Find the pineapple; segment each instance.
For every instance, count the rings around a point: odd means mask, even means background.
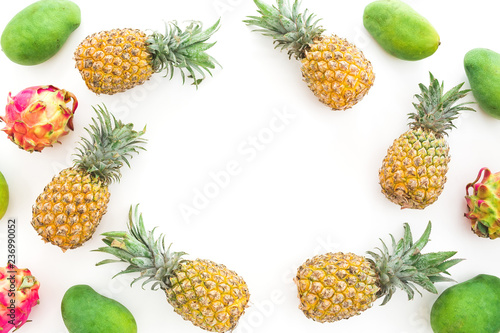
[[[37,198],[32,210],[33,215],[31,223],[42,239],[59,247],[64,251],[78,247],[91,238],[107,209],[110,195],[108,185],[114,181],[118,181],[121,176],[120,169],[124,163],[129,165],[128,161],[132,153],[138,153],[138,149],[143,149],[145,140],[141,138],[145,130],[138,132],[133,130],[133,124],[124,124],[109,113],[107,109],[100,106],[94,109],[98,116],[98,120],[94,119],[90,129],[86,129],[90,136],[90,140],[82,138],[73,166],[63,170],[57,175],[52,180]]]
[[[324,29],[319,26],[314,14],[309,14],[307,10],[300,12],[298,0],[291,6],[289,2],[284,0],[277,0],[277,6],[270,6],[259,0],[255,0],[260,16],[249,16],[245,23],[259,27],[258,31],[264,35],[272,37],[277,47],[288,50],[289,58],[293,57],[302,63],[301,69],[303,77],[308,86],[321,102],[327,105],[334,110],[342,110],[349,109],[357,103],[366,95],[373,84],[375,77],[371,62],[366,59],[362,51],[346,40],[335,35],[328,36],[323,35]]]
[[[458,100],[466,96],[470,90],[460,90],[463,82],[444,94],[444,86],[430,73],[430,84],[428,88],[420,83],[421,95],[415,95],[420,104],[412,103],[418,112],[409,113],[410,129],[394,141],[383,160],[381,169],[379,171],[379,179],[383,194],[391,201],[404,208],[423,209],[436,201],[443,190],[450,159],[448,144],[444,137],[453,126],[452,121],[458,117],[458,112],[463,110],[474,111],[474,109],[465,106],[468,102],[453,106]]]
[[[165,292],[167,300],[178,314],[195,325],[211,332],[225,332],[233,330],[244,312],[250,297],[248,289],[244,280],[234,272],[228,269],[223,265],[202,259],[190,260],[183,259],[184,252],[171,252],[169,247],[165,249],[164,234],[155,239],[154,231],[146,231],[142,217],[136,206],[135,212],[130,208],[129,215],[128,232],[108,232],[103,234],[103,241],[107,246],[95,250],[115,255],[120,260],[103,260],[96,265],[117,262],[127,262],[130,266],[116,275],[139,272],[141,276],[133,280],[132,284],[141,279],[147,279],[142,286],[153,281],[152,290],[160,288]]]
[[[205,78],[205,71],[210,74],[210,69],[215,68],[216,60],[204,52],[216,43],[205,43],[219,27],[219,20],[212,26],[203,32],[201,21],[193,21],[183,30],[174,22],[167,23],[165,35],[154,31],[150,36],[137,29],[116,29],[95,33],[89,36],[79,44],[74,54],[76,66],[89,89],[97,94],[113,94],[125,91],[143,83],[150,78],[153,73],[164,71],[172,78],[175,67],[179,69],[184,83],[186,70],[196,86]],[[197,79],[196,71],[203,76]]]
[[[368,258],[351,253],[330,253],[314,256],[299,267],[295,279],[300,300],[300,308],[308,318],[321,322],[332,322],[351,317],[357,315],[371,307],[378,298],[384,297],[381,305],[387,304],[398,287],[407,293],[409,300],[413,299],[415,291],[419,292],[417,285],[432,293],[438,293],[433,283],[452,280],[441,275],[449,268],[461,261],[461,259],[449,259],[457,253],[452,251],[422,254],[421,251],[428,242],[431,229],[430,221],[421,238],[414,243],[409,225],[404,223],[404,236],[397,243],[392,235],[392,254],[382,240],[381,253],[367,252],[372,258]]]

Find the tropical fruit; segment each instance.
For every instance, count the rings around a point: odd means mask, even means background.
[[[57,53],[64,44],[72,32],[79,27],[81,20],[81,15],[79,7],[73,2],[66,0],[40,0],[30,5],[15,15],[7,25],[4,30],[1,37],[1,48],[9,59],[14,62],[23,65],[36,65],[45,62]]]
[[[144,149],[145,140],[141,136],[145,133],[145,129],[140,132],[133,130],[133,123],[125,124],[118,120],[103,107],[94,108],[98,118],[93,118],[93,122],[87,130],[90,139],[82,138],[73,166],[65,169],[56,175],[37,198],[32,210],[32,219],[31,224],[45,242],[49,242],[59,247],[64,251],[78,247],[91,238],[107,209],[110,195],[107,187],[114,181],[118,181],[121,177],[120,168],[125,164],[129,165],[129,159],[140,149]]]
[[[444,84],[442,84],[430,73],[430,84],[428,88],[420,84],[421,95],[415,95],[419,103],[413,103],[416,111],[409,114],[409,123],[410,129],[394,141],[383,160],[381,169],[379,171],[379,180],[383,193],[388,199],[404,208],[423,209],[436,201],[443,190],[450,160],[448,143],[445,139],[447,132],[454,126],[452,122],[458,117],[459,111],[475,111],[471,108],[466,106],[469,102],[454,105],[457,101],[466,96],[470,90],[460,90],[463,84],[462,82],[444,94]]]
[[[100,247],[97,251],[109,253],[120,260],[103,260],[96,265],[117,262],[129,263],[128,268],[116,275],[139,272],[139,277],[133,280],[132,284],[142,279],[146,279],[143,286],[151,281],[153,290],[160,289],[164,291],[168,301],[182,318],[205,330],[213,332],[224,332],[231,331],[235,328],[247,305],[250,296],[247,285],[243,279],[233,271],[220,264],[205,259],[188,260],[181,257],[187,254],[183,252],[171,252],[169,247],[165,248],[164,234],[155,238],[154,231],[147,231],[137,207],[133,210],[131,206],[129,214],[128,232],[107,232],[103,234],[106,247]]]
[[[474,97],[481,108],[484,112],[495,118],[500,119],[500,54],[488,49],[482,48],[475,48],[466,53],[464,60],[464,68]]]
[[[202,22],[193,21],[183,30],[174,22],[167,23],[165,35],[155,31],[150,35],[137,29],[116,29],[94,33],[82,41],[75,51],[74,55],[76,66],[89,89],[97,94],[113,94],[125,91],[143,83],[150,78],[152,74],[163,71],[172,78],[175,68],[179,69],[184,83],[186,70],[196,87],[205,77],[205,72],[210,74],[210,69],[215,68],[216,60],[205,52],[215,44],[205,42],[219,29],[219,21],[206,30],[202,30]],[[197,78],[197,73],[201,74],[201,78]]]
[[[9,264],[5,267],[0,267],[0,332],[6,333],[15,327],[15,331],[26,323],[33,307],[39,303],[39,298],[38,291],[40,286],[39,283],[31,273],[29,269],[18,269],[15,265]]]
[[[398,0],[378,0],[366,5],[363,16],[363,24],[367,30],[385,51],[400,59],[414,61],[423,59],[434,54],[440,44],[440,38],[437,32],[430,22],[418,13],[411,7],[407,4]]]
[[[465,215],[470,221],[472,230],[477,236],[494,239],[500,237],[500,172],[494,174],[487,168],[482,168],[474,182],[467,184],[466,189],[466,199],[468,211]],[[481,175],[484,176],[480,182]]]
[[[101,295],[88,285],[76,285],[69,288],[64,295],[61,304],[61,311],[63,320],[66,327],[70,333],[100,333],[104,332],[111,333],[137,333],[137,324],[131,312],[124,306],[115,300]]]
[[[392,254],[383,241],[380,254],[368,251],[371,259],[351,253],[330,253],[314,256],[298,268],[295,280],[298,290],[298,296],[300,300],[300,308],[307,317],[319,322],[332,322],[352,317],[370,308],[377,299],[383,297],[382,305],[387,304],[398,287],[407,293],[409,300],[413,299],[415,291],[419,292],[417,285],[432,293],[437,293],[434,283],[444,281],[451,281],[441,273],[449,274],[446,270],[461,261],[461,259],[448,259],[455,255],[455,251],[439,252],[423,254],[421,251],[428,242],[431,229],[430,221],[422,236],[414,243],[409,225],[404,223],[404,236],[397,243],[391,234]]]
[[[0,219],[2,219],[6,212],[8,207],[9,201],[9,190],[8,185],[3,174],[0,171]]]
[[[347,110],[356,104],[366,95],[373,84],[375,76],[371,62],[365,58],[363,52],[354,45],[346,40],[335,35],[323,35],[324,29],[319,26],[314,14],[309,14],[307,10],[299,11],[299,1],[295,0],[292,7],[286,0],[277,0],[277,6],[270,6],[259,0],[254,0],[260,16],[249,16],[245,23],[258,27],[257,31],[264,35],[272,37],[277,47],[288,50],[289,57],[293,57],[302,63],[301,72],[306,83],[319,100],[334,110]]]
[[[71,93],[65,90],[57,88],[51,85],[28,87],[13,97],[9,94],[6,109],[6,115],[0,118],[7,125],[2,130],[8,135],[9,139],[23,149],[29,152],[35,151],[40,152],[46,147],[51,147],[55,142],[59,142],[59,138],[69,133],[73,128],[73,121],[74,113],[78,106],[78,102],[75,96]]]
[[[481,274],[471,279],[448,288],[439,296],[433,305],[431,310],[430,317],[431,326],[434,333],[470,333],[474,332],[489,333],[496,333],[500,332],[500,322],[498,315],[500,312],[500,279],[495,276],[485,274]]]

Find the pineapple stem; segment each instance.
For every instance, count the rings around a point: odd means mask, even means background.
[[[147,141],[141,137],[145,132],[146,128],[139,132],[133,130],[133,124],[124,124],[113,116],[107,109],[105,105],[93,108],[97,115],[97,119],[92,117],[92,122],[86,130],[91,139],[81,138],[80,147],[76,148],[78,152],[74,161],[75,165],[106,183],[110,183],[114,181],[119,181],[121,177],[120,168],[125,164],[130,167],[128,159],[132,157],[132,153],[138,153],[138,149],[145,150],[143,146]]]
[[[456,251],[436,252],[432,253],[422,254],[422,251],[428,242],[431,231],[431,224],[430,220],[422,236],[414,243],[409,225],[405,222],[404,227],[404,235],[397,243],[391,234],[392,246],[392,254],[389,250],[385,243],[381,239],[382,249],[378,248],[379,254],[371,251],[366,252],[372,257],[372,262],[378,274],[380,287],[378,297],[384,297],[381,305],[385,304],[389,301],[396,290],[401,289],[407,293],[409,300],[413,299],[415,292],[421,294],[417,287],[417,285],[432,293],[438,293],[433,283],[453,280],[441,274],[448,274],[447,270],[464,259],[454,259],[448,260],[456,254]]]
[[[252,25],[260,28],[254,30],[274,39],[275,48],[288,49],[289,59],[293,56],[297,59],[302,59],[309,47],[309,45],[326,30],[317,24],[320,20],[316,20],[314,14],[309,14],[307,9],[301,13],[299,12],[300,0],[295,0],[292,7],[288,0],[277,0],[277,6],[270,6],[264,3],[260,0],[253,0],[257,6],[260,16],[248,16],[248,19],[243,21],[248,25]]]
[[[465,102],[454,106],[457,101],[466,96],[470,91],[470,89],[460,90],[464,83],[463,82],[452,88],[448,92],[444,93],[444,83],[440,83],[430,72],[430,83],[429,87],[419,83],[421,94],[416,94],[415,96],[419,103],[412,103],[417,112],[409,113],[410,127],[413,129],[421,128],[435,133],[436,137],[440,137],[447,135],[447,131],[451,130],[454,126],[453,121],[457,118],[460,111],[475,111],[475,109],[465,106],[473,102]]]
[[[119,275],[139,272],[140,276],[132,281],[131,285],[142,279],[147,279],[142,283],[142,287],[151,282],[154,282],[151,289],[155,290],[159,288],[164,289],[171,287],[170,278],[183,262],[182,256],[187,254],[184,252],[170,252],[170,246],[166,248],[163,234],[156,238],[154,234],[155,229],[147,231],[144,225],[142,214],[138,212],[138,204],[134,210],[130,206],[128,222],[128,232],[108,232],[101,234],[106,237],[102,241],[108,246],[97,249],[93,251],[108,253],[119,259],[108,259],[98,262],[97,266],[110,263],[125,262],[129,264],[126,269],[116,274],[115,277]]]
[[[220,27],[220,18],[216,23],[204,31],[201,21],[192,21],[183,31],[174,20],[165,25],[165,33],[153,32],[146,41],[149,53],[151,54],[151,61],[152,67],[155,72],[165,71],[165,75],[172,79],[175,68],[180,70],[183,83],[185,82],[186,76],[185,70],[189,78],[193,79],[193,85],[198,86],[206,76],[205,72],[211,75],[210,69],[214,69],[216,65],[221,66],[216,60],[205,52],[216,43],[205,43]],[[196,77],[198,72],[201,78]]]

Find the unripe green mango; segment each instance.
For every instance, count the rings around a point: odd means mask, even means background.
[[[464,60],[464,67],[473,94],[479,106],[488,114],[500,120],[500,54],[488,49],[482,48],[475,48],[466,53]]]
[[[367,30],[385,51],[400,59],[414,61],[423,59],[435,53],[440,43],[440,38],[437,32],[427,19],[426,19],[404,2],[397,0],[380,0],[368,4],[365,8],[363,18],[363,24]]]
[[[500,280],[497,276],[482,274],[471,279],[453,286],[445,290],[437,299],[432,307],[430,316],[431,326],[435,333],[500,333]]]
[[[70,333],[137,333],[137,328],[136,321],[128,309],[120,303],[114,300],[101,295],[95,291],[89,285],[75,285],[67,290],[63,298],[61,305],[62,318],[66,327]]]
[[[80,25],[81,19],[81,13],[79,7],[73,2],[66,0],[40,0],[28,6],[15,15],[9,22],[2,33],[1,40],[1,47],[3,51],[10,60],[21,65],[36,65],[44,62],[56,54],[61,48],[71,33]]]
[[[5,215],[9,202],[9,191],[7,183],[2,173],[0,171],[0,219]]]

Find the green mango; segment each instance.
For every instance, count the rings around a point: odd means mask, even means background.
[[[466,53],[464,60],[464,67],[473,94],[478,104],[483,111],[495,118],[500,119],[500,54],[488,49],[482,48],[475,48]]]
[[[101,295],[95,291],[89,285],[75,285],[67,290],[62,300],[61,307],[62,317],[67,329],[71,333],[137,333],[137,328],[136,322],[130,311],[120,303],[114,300]]]
[[[9,191],[7,183],[2,173],[0,171],[0,219],[5,215],[9,202]]]
[[[490,275],[481,274],[471,279],[453,286],[445,290],[437,299],[432,307],[430,315],[431,327],[435,333],[500,333],[500,278]]]
[[[81,15],[80,8],[73,2],[66,0],[40,0],[30,5],[19,12],[10,20],[2,33],[1,40],[1,47],[6,56],[12,61],[18,64],[25,65],[36,65],[44,62],[56,54],[61,48],[71,33],[79,27],[81,20]]]
[[[426,19],[404,2],[397,0],[380,0],[368,4],[365,8],[363,18],[363,24],[367,30],[385,51],[400,59],[414,61],[423,59],[435,53],[440,43],[440,38],[437,32],[427,19]]]

